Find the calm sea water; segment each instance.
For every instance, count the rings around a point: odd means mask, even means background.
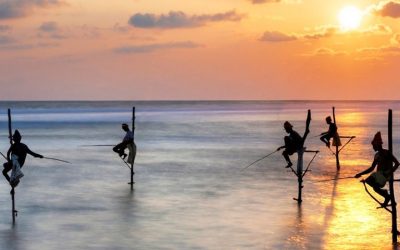
[[[0,150],[4,153],[8,150],[7,107],[12,109],[13,128],[21,131],[25,143],[34,151],[49,157],[55,157],[71,161],[71,165],[53,161],[29,157],[23,169],[25,175],[16,191],[16,205],[19,212],[16,225],[12,226],[10,189],[5,180],[0,177],[0,249],[207,249],[391,249],[391,216],[370,199],[357,179],[326,182],[315,182],[326,179],[350,176],[370,166],[374,153],[369,143],[376,131],[382,131],[386,144],[387,126],[387,108],[394,109],[394,152],[400,158],[400,102],[335,102],[278,101],[274,102],[0,102]],[[240,171],[246,165],[274,150],[283,143],[284,131],[281,124],[288,119],[299,133],[303,134],[307,109],[312,109],[311,133],[306,143],[307,148],[322,151],[311,166],[312,171],[305,176],[302,205],[298,206],[292,198],[297,196],[297,179],[284,168],[285,163],[279,152],[244,171]],[[135,167],[135,184],[133,192],[129,186],[129,170],[109,147],[82,147],[89,144],[116,144],[123,136],[120,123],[131,123],[131,107],[136,106],[136,140],[138,150]],[[341,153],[342,170],[337,174],[333,155],[315,136],[328,129],[323,118],[331,114],[331,106],[336,106],[336,117],[340,135],[357,136]],[[306,163],[313,155],[305,155]]]

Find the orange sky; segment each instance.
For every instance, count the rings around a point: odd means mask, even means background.
[[[261,99],[400,99],[397,76],[400,69],[400,1],[312,0],[186,0],[121,0],[115,1],[93,0],[0,0],[0,99],[5,100],[75,100],[120,99],[124,100]],[[363,12],[360,27],[345,32],[339,25],[338,14],[346,6],[354,6]]]

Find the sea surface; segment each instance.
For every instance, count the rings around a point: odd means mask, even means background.
[[[19,212],[14,226],[12,222],[10,187],[4,179],[0,177],[0,250],[48,250],[95,249],[114,250],[137,249],[392,249],[391,236],[391,215],[382,209],[375,209],[379,205],[369,197],[359,179],[349,179],[322,182],[318,181],[352,176],[370,166],[374,156],[370,142],[377,131],[382,132],[385,147],[387,147],[387,119],[389,107],[394,113],[394,154],[400,158],[400,102],[387,101],[232,101],[155,102],[0,102],[0,151],[6,154],[8,147],[7,108],[11,108],[13,129],[19,129],[25,142],[33,152],[73,162],[69,164],[29,156],[22,170],[25,174],[16,190],[16,207]],[[297,197],[298,187],[296,175],[284,168],[285,161],[279,152],[242,171],[250,163],[266,155],[282,145],[285,132],[282,125],[287,119],[299,133],[303,135],[308,108],[312,111],[311,131],[305,144],[308,150],[320,150],[304,178],[303,201],[300,207],[293,198]],[[124,137],[120,123],[132,123],[132,106],[136,107],[135,139],[138,149],[135,165],[134,190],[129,187],[130,171],[113,151],[111,146],[95,147],[99,144],[114,145]],[[332,106],[336,106],[336,118],[340,136],[357,136],[340,152],[341,170],[337,173],[335,158],[327,147],[319,140],[318,135],[328,129],[325,117],[332,114]],[[305,167],[314,154],[306,153],[304,159]],[[395,185],[396,195],[400,200],[400,187],[398,181]],[[293,155],[292,160],[296,164],[297,156]]]

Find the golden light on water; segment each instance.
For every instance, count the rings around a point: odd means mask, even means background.
[[[356,249],[384,249],[390,245],[391,215],[383,209],[375,209],[379,205],[370,198],[364,190],[364,186],[358,181],[354,179],[337,181],[337,186],[326,186],[325,189],[336,188],[333,199],[331,216],[326,225],[325,245],[326,249]],[[377,199],[380,196],[376,195]],[[372,189],[369,190],[374,193]]]

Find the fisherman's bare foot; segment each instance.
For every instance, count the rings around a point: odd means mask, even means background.
[[[10,184],[13,188],[17,187],[18,183],[19,185],[20,180],[16,180],[10,183]]]
[[[388,198],[385,198],[384,203],[380,204],[383,206],[381,207],[387,207],[389,205],[390,197],[386,197]]]
[[[287,166],[284,168],[290,168],[293,164],[290,162],[289,162]]]
[[[330,147],[330,142],[327,142],[326,145],[329,149]]]

